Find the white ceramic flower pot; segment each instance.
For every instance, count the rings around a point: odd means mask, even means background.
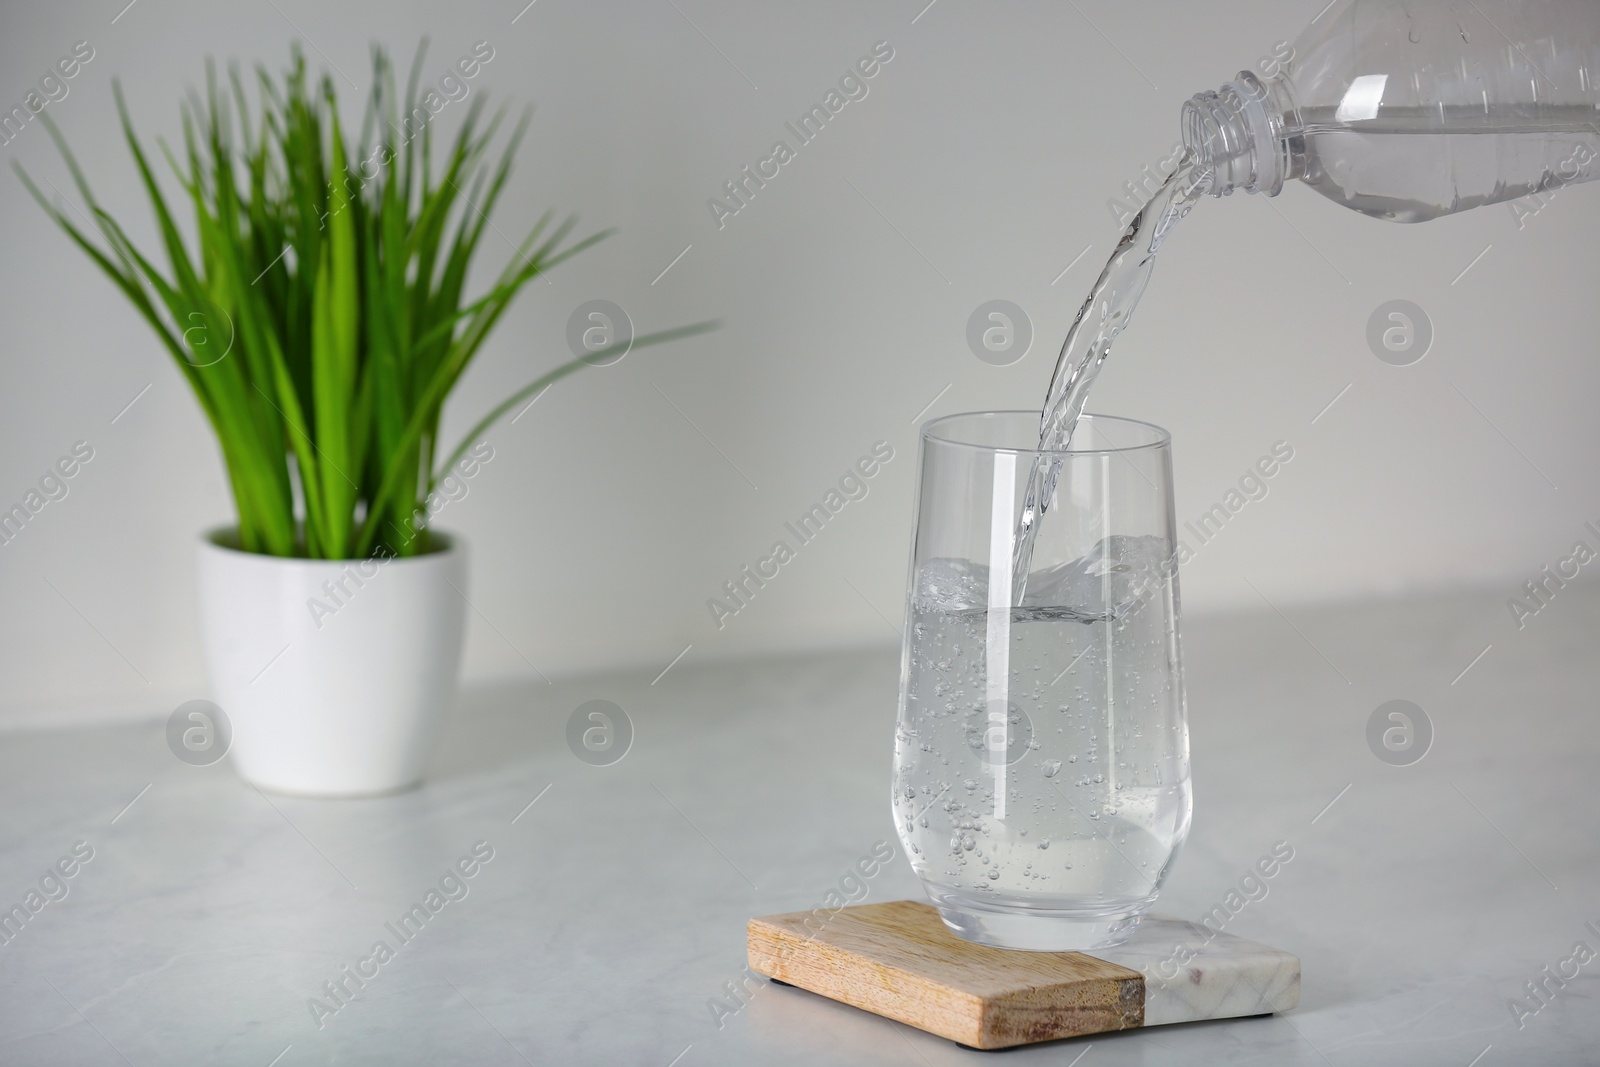
[[[290,559],[247,553],[227,546],[231,531],[219,529],[202,538],[199,559],[199,602],[204,657],[214,696],[233,726],[230,756],[239,775],[261,788],[283,793],[328,796],[372,795],[419,784],[455,692],[464,627],[466,583],[465,548],[454,538],[434,532],[443,549],[423,556],[357,561]]]

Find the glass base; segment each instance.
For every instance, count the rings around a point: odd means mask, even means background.
[[[948,929],[967,941],[994,947],[1030,951],[1083,951],[1119,945],[1130,939],[1154,899],[1097,906],[1053,908],[1024,905],[1005,905],[958,895],[928,885],[927,890]]]

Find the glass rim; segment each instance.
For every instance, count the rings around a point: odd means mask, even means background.
[[[1107,423],[1114,423],[1142,427],[1155,432],[1155,440],[1136,445],[1101,448],[1082,448],[1048,449],[985,445],[944,435],[938,432],[941,426],[959,419],[1000,416],[1028,416],[1037,420],[1041,414],[1037,410],[1006,409],[954,413],[926,421],[920,428],[920,439],[936,441],[941,444],[993,454],[1002,453],[1021,455],[1092,456],[1157,450],[1170,447],[1172,435],[1166,429],[1148,421],[1119,416],[1083,412],[1080,418]]]

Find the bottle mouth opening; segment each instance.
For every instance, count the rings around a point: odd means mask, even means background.
[[[1199,93],[1184,104],[1181,117],[1182,140],[1195,159],[1197,168],[1212,173],[1210,194],[1220,198],[1240,189],[1251,193],[1264,192],[1274,196],[1281,188],[1274,124],[1267,103],[1269,91],[1252,73],[1242,71],[1238,79],[1222,86],[1220,90]]]
[[[1194,158],[1197,169],[1209,171],[1213,176],[1210,194],[1217,197],[1229,195],[1237,188],[1248,188],[1254,167],[1248,161],[1252,148],[1243,137],[1245,132],[1235,112],[1228,106],[1221,92],[1207,91],[1196,95],[1184,105],[1182,115],[1182,140]]]

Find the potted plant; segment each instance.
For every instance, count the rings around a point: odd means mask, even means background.
[[[169,207],[118,87],[113,87],[128,147],[153,209],[168,267],[164,274],[97,201],[59,131],[43,116],[87,208],[68,212],[52,204],[18,167],[34,198],[111,279],[150,325],[191,387],[218,440],[237,512],[237,524],[203,536],[199,556],[200,619],[207,672],[233,730],[231,757],[244,779],[282,793],[363,796],[417,784],[456,685],[467,592],[465,547],[428,523],[430,495],[446,477],[469,477],[485,456],[474,450],[487,427],[520,401],[584,366],[620,358],[621,343],[560,365],[495,406],[453,449],[438,440],[443,404],[511,301],[527,282],[608,235],[569,240],[577,222],[540,218],[485,293],[468,297],[466,280],[529,118],[525,112],[491,167],[488,150],[504,124],[504,107],[484,121],[482,94],[467,108],[446,158],[432,168],[434,93],[417,94],[425,41],[400,98],[384,51],[374,49],[372,86],[357,145],[346,144],[332,78],[310,79],[298,48],[281,79],[257,67],[259,105],[253,110],[237,67],[222,87],[209,63],[205,95],[192,91],[183,106],[183,157],[160,145],[184,195]],[[637,337],[631,347],[671,340],[711,328],[705,323]],[[192,218],[192,233],[180,233],[178,207]]]

